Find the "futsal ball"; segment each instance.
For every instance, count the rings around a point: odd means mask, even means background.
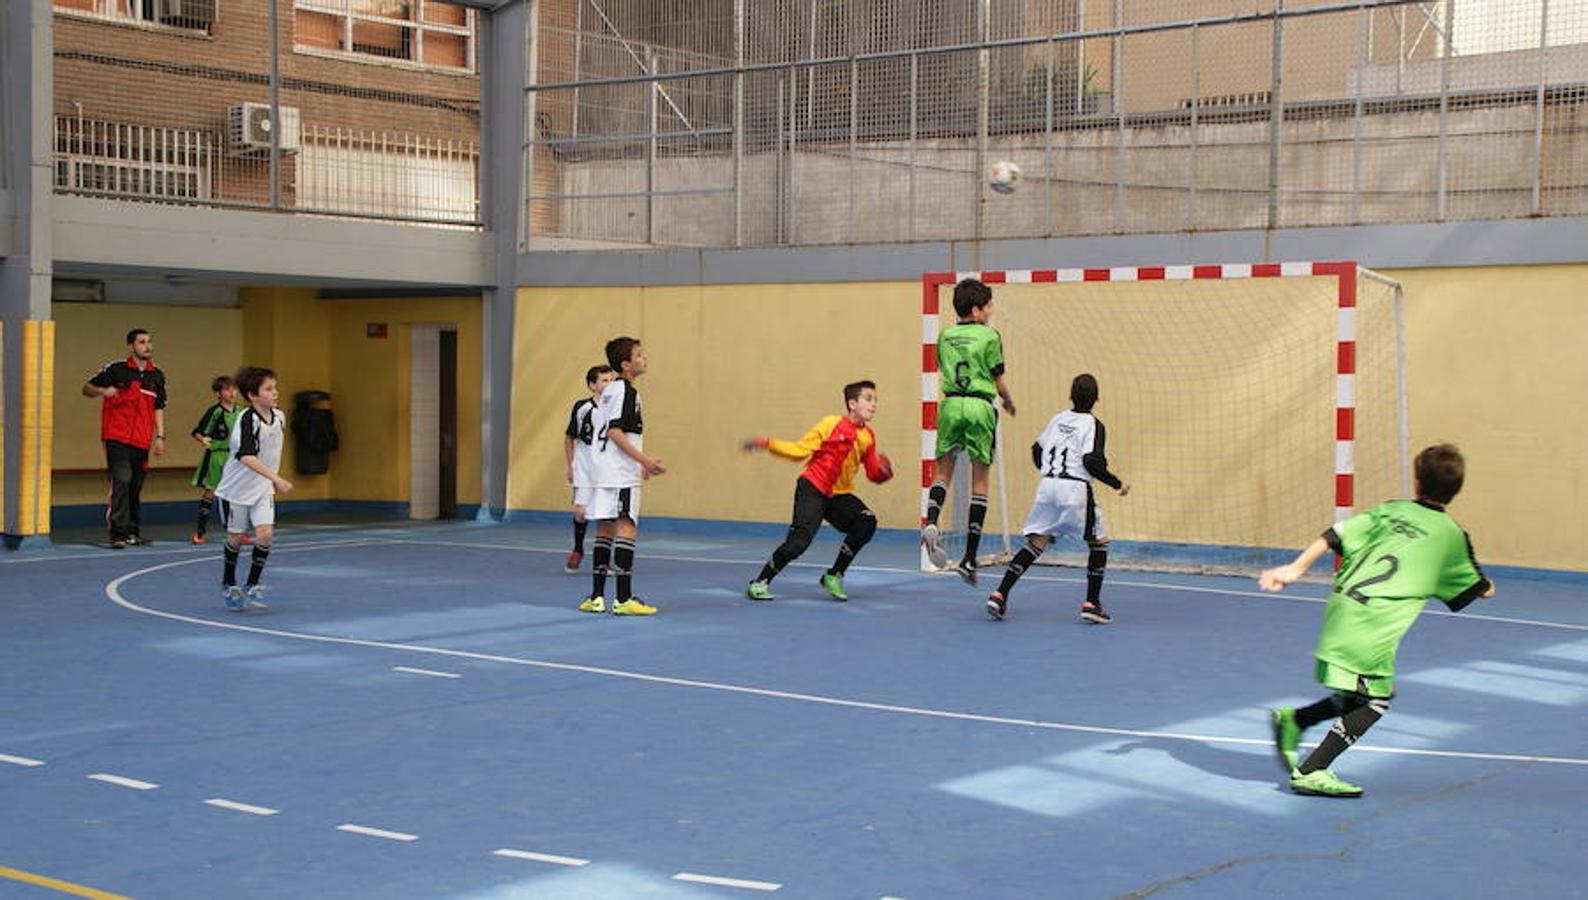
[[[879,484],[884,483],[891,479],[894,474],[891,460],[885,455],[880,455],[878,470],[876,476],[873,481]]]
[[[1012,161],[1003,160],[994,163],[987,169],[987,177],[988,183],[992,190],[1001,194],[1008,194],[1013,192],[1021,179],[1022,175],[1020,167]]]

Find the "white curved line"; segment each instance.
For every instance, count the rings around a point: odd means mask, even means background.
[[[795,701],[813,704],[942,719],[1076,733],[1186,741],[1200,743],[1269,746],[1271,740],[1106,727],[978,714],[873,702],[651,674],[601,667],[409,644],[285,631],[233,622],[222,622],[142,607],[126,599],[119,589],[124,583],[145,574],[202,561],[180,560],[126,573],[106,585],[105,594],[113,602],[129,611],[203,626],[305,641],[407,652],[617,678],[627,680]],[[1588,758],[1557,757],[1366,746],[1354,745],[1355,751],[1438,757],[1588,766]],[[330,549],[340,544],[290,548],[298,550]],[[392,541],[368,541],[364,543],[424,543],[428,542]]]

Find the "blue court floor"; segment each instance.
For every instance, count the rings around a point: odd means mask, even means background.
[[[1582,804],[1588,793],[1588,589],[1571,582],[1499,578],[1499,596],[1457,615],[1429,612],[1402,645],[1400,692],[1389,714],[1335,769],[1368,789],[1357,801],[1291,795],[1268,741],[1266,709],[1322,697],[1309,676],[1324,584],[1266,596],[1245,579],[1111,572],[1104,596],[1116,622],[1103,628],[1078,621],[1081,572],[1036,569],[1018,586],[1005,622],[985,616],[982,590],[918,571],[910,535],[882,535],[850,570],[848,604],[828,601],[815,582],[838,545],[830,531],[776,581],[777,601],[755,604],[741,594],[780,529],[642,526],[635,586],[662,614],[628,619],[577,612],[590,578],[562,573],[569,536],[564,525],[285,522],[268,568],[270,611],[228,615],[219,597],[220,549],[165,541],[151,548],[107,551],[58,535],[54,549],[0,557],[0,897],[123,896],[154,898],[726,898],[765,895],[820,898],[1365,897],[1588,897]]]

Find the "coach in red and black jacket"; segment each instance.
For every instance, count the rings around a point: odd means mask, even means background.
[[[167,399],[164,373],[152,361],[152,336],[145,329],[134,329],[127,334],[129,352],[128,359],[109,362],[82,387],[83,396],[103,398],[101,436],[105,447],[110,487],[106,516],[110,546],[119,549],[129,545],[144,545],[153,543],[140,534],[140,497],[150,450],[157,456],[164,454],[164,410]]]

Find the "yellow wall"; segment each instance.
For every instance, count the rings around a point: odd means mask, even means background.
[[[566,509],[561,440],[569,407],[582,393],[584,368],[599,361],[606,338],[626,333],[644,340],[652,369],[638,384],[646,407],[646,451],[667,461],[669,474],[646,484],[644,511],[650,515],[779,522],[787,517],[796,466],[736,451],[737,439],[757,432],[793,438],[821,415],[841,410],[840,385],[867,376],[879,384],[880,406],[874,427],[900,476],[887,486],[860,488],[886,527],[911,528],[918,519],[919,397],[919,284],[896,283],[622,288],[523,288],[518,297],[508,505],[518,509]],[[1581,387],[1588,383],[1588,357],[1579,346],[1588,331],[1588,307],[1579,300],[1588,266],[1469,268],[1388,272],[1405,284],[1409,408],[1412,449],[1439,440],[1455,440],[1468,457],[1468,485],[1452,510],[1472,534],[1482,560],[1490,564],[1588,570],[1588,496],[1588,418],[1579,413]],[[1022,447],[1064,399],[1065,385],[1054,385],[1047,396],[1019,396],[1023,413],[1006,433],[1008,445]],[[1019,522],[1026,498],[1011,494],[1011,519]]]
[[[919,349],[911,340],[919,331],[919,286],[893,284],[828,284],[633,288],[541,288],[521,290],[518,299],[508,504],[511,509],[563,509],[569,500],[563,465],[563,434],[572,402],[585,394],[584,373],[589,366],[603,362],[605,340],[623,334],[643,340],[651,369],[637,384],[644,404],[646,451],[665,460],[670,473],[646,483],[643,514],[754,521],[786,518],[799,467],[763,454],[740,454],[737,441],[755,433],[795,439],[821,416],[843,411],[842,384],[867,377],[878,383],[879,413],[874,425],[881,450],[894,458],[900,476],[885,488],[863,487],[862,496],[894,527],[916,520],[918,499]]]
[[[479,299],[317,300],[315,290],[300,288],[246,288],[239,309],[56,304],[55,315],[65,345],[73,336],[111,334],[109,349],[90,352],[94,365],[60,368],[71,379],[86,378],[122,345],[126,329],[138,324],[149,329],[156,337],[156,357],[173,383],[171,406],[167,411],[167,435],[177,435],[163,465],[196,465],[197,447],[181,439],[209,401],[209,378],[245,363],[268,366],[278,372],[282,406],[290,415],[293,393],[306,390],[330,391],[341,443],[326,476],[303,476],[295,471],[293,440],[286,441],[282,470],[296,488],[287,500],[333,499],[407,502],[409,323],[452,323],[458,330],[458,502],[479,503],[480,474],[481,316]],[[57,386],[57,467],[95,469],[93,473],[56,475],[55,504],[87,504],[104,502],[103,455],[98,442],[98,407],[77,393],[82,381]],[[183,472],[152,472],[143,494],[144,501],[183,500],[197,496]],[[70,440],[88,445],[71,466],[61,461],[60,449],[68,439],[58,427],[69,420],[75,429]],[[202,337],[213,347],[203,359],[170,361],[176,348],[200,343]],[[387,322],[389,335],[385,340],[366,338],[365,322]]]

